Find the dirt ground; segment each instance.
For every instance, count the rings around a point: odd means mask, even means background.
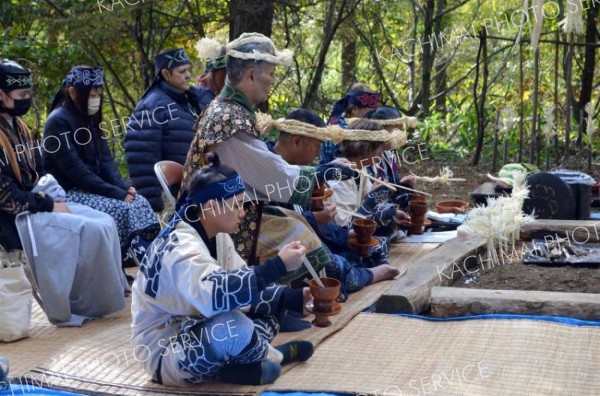
[[[527,265],[514,261],[488,269],[486,262],[484,271],[479,267],[480,275],[476,281],[465,285],[465,277],[462,276],[454,282],[453,286],[470,288],[554,291],[592,293],[600,293],[600,267],[592,268],[587,268],[571,266],[553,267],[546,267],[535,265]],[[468,179],[466,182],[453,183],[449,186],[438,186],[425,183],[420,183],[416,188],[434,195],[428,200],[430,209],[435,209],[435,202],[446,199],[461,199],[472,203],[469,193],[482,183],[490,180],[485,176],[490,170],[489,166],[470,167],[466,162],[449,165],[455,177]],[[441,162],[425,161],[421,163],[403,167],[400,174],[404,175],[409,172],[422,176],[436,176],[446,164]],[[600,173],[598,166],[594,166],[591,175],[597,178]]]
[[[450,164],[442,162],[428,160],[409,165],[404,163],[400,171],[401,177],[411,173],[420,176],[426,176],[433,177],[438,176],[440,172],[445,166],[449,166],[453,173],[453,178],[465,178],[466,182],[454,182],[447,186],[423,182],[417,184],[416,189],[432,194],[428,201],[431,209],[435,209],[435,202],[442,200],[449,200],[458,199],[472,202],[469,193],[481,184],[490,181],[485,175],[490,171],[485,167],[472,167],[465,163]]]
[[[588,293],[600,293],[600,267],[562,266],[558,267],[524,264],[516,259],[503,265],[496,265],[489,269],[487,261],[478,266],[479,274],[466,274],[455,280],[452,286],[457,287],[485,289],[510,290],[531,290]],[[470,283],[465,284],[465,280],[470,278]],[[517,251],[521,251],[521,247],[517,247]]]

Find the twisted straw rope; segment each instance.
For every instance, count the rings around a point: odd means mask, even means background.
[[[340,127],[336,125],[332,125],[325,127],[317,127],[311,124],[296,120],[280,118],[274,121],[270,115],[263,113],[257,113],[257,127],[262,135],[263,134],[272,128],[295,135],[305,136],[322,141],[331,141],[338,143],[344,139],[345,135],[344,130]]]
[[[391,150],[396,150],[404,146],[407,142],[407,136],[405,131],[398,129],[394,129],[391,133]]]
[[[376,131],[360,129],[347,129],[345,131],[344,140],[349,141],[365,141],[384,142],[388,142],[392,140],[393,135],[386,130],[380,130]]]
[[[382,120],[378,119],[368,119],[371,121],[377,122],[379,125],[384,126],[397,125],[402,128],[406,127],[411,128],[416,128],[417,118],[415,117],[410,117],[406,116],[406,117],[391,119]],[[348,124],[349,124],[360,119],[361,118],[351,118],[346,120]]]

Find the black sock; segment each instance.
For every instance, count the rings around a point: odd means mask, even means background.
[[[284,357],[282,364],[284,364],[296,361],[304,361],[310,358],[314,351],[314,347],[312,343],[308,341],[291,341],[275,348],[282,353]]]
[[[279,321],[280,325],[280,332],[294,332],[303,330],[311,327],[311,323],[307,321],[301,319],[301,314],[295,312],[290,310],[288,310],[282,317]]]
[[[233,363],[226,366],[219,372],[219,377],[223,382],[241,385],[263,385],[273,383],[280,375],[281,371],[281,367],[279,364],[265,360],[259,362],[248,364]]]

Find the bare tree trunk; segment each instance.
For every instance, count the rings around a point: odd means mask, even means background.
[[[342,48],[342,86],[347,88],[351,86],[356,80],[356,55],[357,45],[356,37],[351,37],[348,31],[344,36],[344,42]]]
[[[134,20],[133,29],[135,41],[141,58],[141,70],[144,80],[144,87],[148,87],[151,83],[154,76],[154,71],[153,60],[150,53],[150,50],[145,43],[144,36],[144,30],[148,29],[143,25],[143,15],[146,11],[149,19],[152,20],[152,4],[150,4],[146,10],[139,8],[134,11]],[[150,37],[152,28],[147,33]]]
[[[436,65],[435,84],[436,106],[436,110],[441,111],[445,116],[446,112],[446,74],[447,60],[440,60],[437,56],[437,47],[436,45],[435,57],[437,60]],[[434,33],[436,37],[440,37],[443,15],[446,3],[446,0],[437,0],[436,9],[436,15],[434,27]]]
[[[554,113],[559,108],[558,101],[558,88],[559,66],[559,49],[560,45],[559,42],[560,36],[558,28],[555,33],[555,38],[556,42],[555,46],[554,71]],[[554,149],[555,163],[558,164],[560,155],[558,148],[558,143],[559,139],[558,137],[558,133],[555,133],[554,138]],[[558,126],[558,121],[554,124]]]
[[[273,0],[230,0],[229,5],[230,16],[229,23],[229,39],[233,40],[238,37],[243,33],[248,32],[255,32],[264,34],[266,36],[270,37],[272,32],[272,25],[274,13],[274,4]]]
[[[519,47],[519,78],[520,96],[519,119],[519,145],[518,162],[522,162],[523,152],[524,128],[524,98],[523,100],[524,92],[524,75],[523,64],[524,60],[523,49],[523,43],[520,38]]]
[[[239,37],[242,33],[251,32],[260,33],[268,37],[271,37],[274,11],[274,5],[273,0],[231,0],[229,4],[230,17],[229,24],[229,37],[230,41]],[[268,100],[256,106],[261,112],[268,112]]]
[[[427,114],[429,114],[430,100],[431,75],[433,67],[435,54],[433,50],[436,41],[433,34],[434,26],[434,20],[435,0],[425,0],[424,14],[423,37],[421,44],[422,54],[422,65],[420,98],[420,102],[423,111]]]
[[[410,54],[410,59],[408,64],[410,72],[409,90],[408,97],[408,105],[409,109],[416,109],[416,74],[415,51],[416,43],[418,39],[418,34],[419,16],[416,5],[413,2],[413,12],[415,20],[413,25],[412,36],[411,50]],[[414,113],[409,110],[410,115]]]
[[[572,111],[573,110],[572,103],[573,105],[572,96],[573,96],[572,89],[572,62],[574,47],[574,33],[570,33],[568,37],[569,42],[565,62],[565,73],[566,89],[565,120],[565,158],[569,157],[571,125]]]
[[[581,90],[580,99],[578,105],[578,110],[582,110],[587,103],[591,101],[592,91],[594,88],[594,76],[596,48],[586,45],[585,50],[584,63],[581,76]],[[585,43],[596,43],[597,31],[596,22],[598,11],[597,7],[591,7],[587,9],[586,30]],[[575,116],[579,123],[583,123],[579,116],[580,112],[576,111]]]
[[[323,38],[318,57],[317,65],[314,72],[311,77],[311,81],[305,97],[302,103],[302,107],[307,108],[311,108],[317,96],[318,89],[321,83],[322,76],[325,68],[325,62],[327,53],[337,30],[343,21],[352,15],[360,0],[350,0],[351,5],[348,0],[329,0],[326,15]],[[336,13],[336,4],[340,4],[339,8]]]
[[[477,111],[477,139],[475,152],[471,164],[473,166],[478,166],[483,146],[485,135],[485,105],[487,89],[487,83],[489,72],[488,68],[487,47],[487,33],[483,28],[480,34],[480,43],[477,60],[477,65],[474,88],[473,89],[474,101]],[[477,92],[481,57],[483,54],[483,80],[480,98]]]

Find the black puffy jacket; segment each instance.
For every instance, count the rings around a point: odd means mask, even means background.
[[[90,193],[120,200],[125,199],[130,184],[121,177],[108,146],[106,137],[95,141],[91,138],[90,128],[81,128],[72,114],[66,107],[60,106],[51,112],[44,127],[43,151],[44,165],[47,173],[52,174],[63,188],[68,191],[77,188]],[[90,150],[89,156],[85,154],[86,150]]]
[[[194,135],[193,127],[198,115],[198,100],[195,90],[190,90],[184,93],[175,89],[165,82],[161,80],[148,90],[139,102],[131,115],[131,119],[128,124],[124,147],[130,178],[137,191],[147,199],[155,211],[161,211],[164,207],[161,195],[161,188],[154,172],[154,163],[164,160],[169,160],[184,164]]]

